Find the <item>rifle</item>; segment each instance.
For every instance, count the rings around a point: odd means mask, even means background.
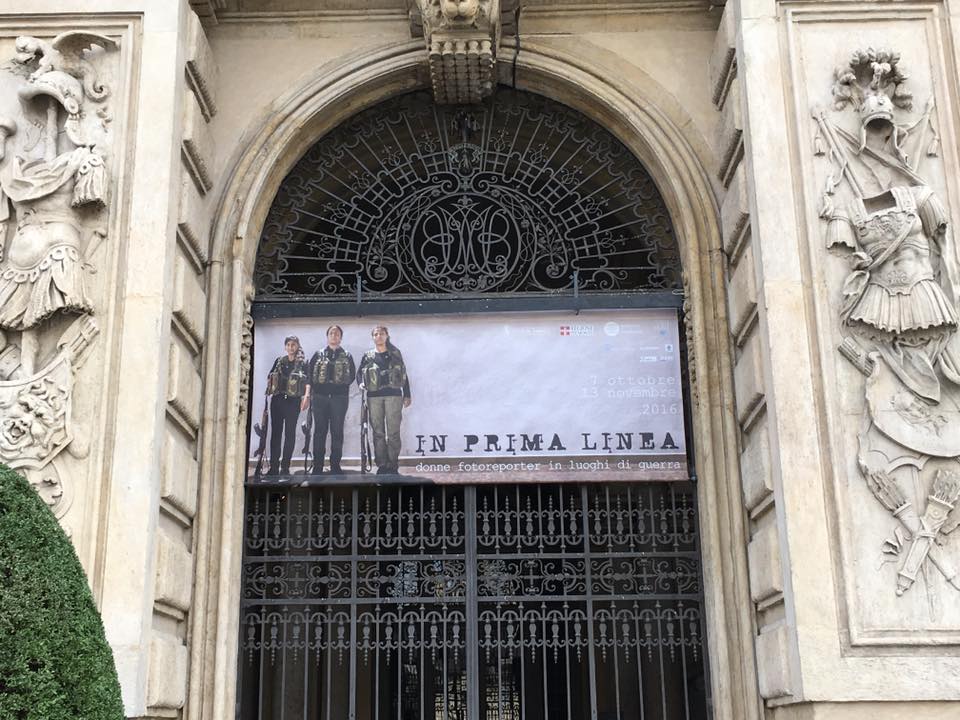
[[[311,443],[313,420],[312,406],[308,404],[306,421],[301,424],[301,430],[304,436],[304,444],[301,452],[304,456],[304,474],[309,474],[313,471],[310,466],[311,450]]]
[[[270,395],[265,393],[265,401],[260,423],[254,424],[254,431],[259,438],[259,444],[254,454],[258,459],[255,469],[254,477],[259,478],[262,474],[264,461],[266,453],[267,440],[269,425],[269,411]]]
[[[367,398],[367,393],[364,387],[361,391],[361,412],[360,435],[360,469],[361,473],[367,473],[372,469],[371,458],[371,453],[369,437],[369,410]]]

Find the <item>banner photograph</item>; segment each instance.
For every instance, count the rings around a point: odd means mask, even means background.
[[[364,472],[448,482],[662,481],[687,479],[678,315],[673,308],[566,312],[516,312],[374,318],[286,319],[257,320],[255,330],[249,473],[253,480],[278,482],[303,480],[291,476],[352,476]]]

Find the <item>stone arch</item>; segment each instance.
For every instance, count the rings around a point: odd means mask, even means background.
[[[500,80],[560,101],[604,126],[646,165],[671,213],[684,267],[694,440],[703,545],[704,582],[714,710],[716,718],[756,718],[760,706],[755,684],[752,616],[746,570],[746,540],[740,489],[718,210],[706,167],[711,163],[705,142],[696,135],[686,114],[662,87],[640,72],[626,82],[606,65],[525,40],[519,52],[506,40],[498,61]],[[245,387],[244,341],[251,291],[250,280],[263,225],[279,184],[294,164],[317,139],[355,113],[388,97],[427,86],[427,57],[419,40],[356,54],[319,68],[313,78],[275,102],[240,142],[214,217],[209,278],[200,498],[197,527],[195,604],[192,633],[189,716],[206,720],[231,716],[234,708],[238,630],[240,553],[243,517],[243,469],[245,462]]]

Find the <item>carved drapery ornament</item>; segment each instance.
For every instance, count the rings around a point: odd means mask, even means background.
[[[98,332],[88,282],[94,254],[105,238],[109,148],[111,144],[110,112],[106,102],[111,90],[99,73],[105,55],[119,49],[113,38],[86,32],[65,32],[50,40],[26,36],[16,38],[14,55],[2,71],[3,110],[0,114],[0,419],[0,461],[22,471],[60,517],[67,509],[68,497],[63,463],[56,460],[67,447],[74,456],[84,456],[87,444],[73,419],[73,380]],[[64,317],[79,316],[67,325]]]
[[[495,66],[501,26],[500,0],[417,0],[419,16],[428,53],[431,78],[435,101],[439,104],[467,104],[478,103],[491,94],[496,83]]]
[[[917,115],[897,52],[869,49],[854,52],[848,64],[836,70],[833,84],[834,113],[815,108],[815,151],[831,164],[821,199],[820,215],[827,227],[826,246],[848,251],[850,268],[841,288],[839,310],[843,338],[838,351],[865,376],[864,421],[859,437],[858,465],[867,489],[892,516],[892,535],[883,542],[882,551],[898,566],[895,593],[903,595],[921,578],[929,591],[933,574],[940,574],[951,586],[960,590],[960,557],[946,541],[960,523],[960,339],[957,332],[960,313],[960,269],[948,211],[922,172],[922,158],[937,155],[940,140],[934,125],[932,97]]]

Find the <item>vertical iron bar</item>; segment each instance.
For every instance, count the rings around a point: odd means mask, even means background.
[[[376,614],[375,633],[375,643],[373,656],[375,664],[374,669],[374,691],[373,695],[374,709],[374,720],[379,720],[380,714],[380,690],[379,686],[380,674],[380,666],[381,636],[380,632],[382,621],[380,599],[381,588],[377,587],[377,601],[374,608]],[[380,561],[383,550],[380,545],[380,541],[383,531],[381,524],[382,517],[381,506],[382,491],[379,487],[376,491],[376,515],[374,521],[374,547],[373,551],[376,559],[376,567],[378,574],[380,571]]]
[[[376,619],[374,637],[375,646],[373,655],[374,659],[374,691],[372,695],[372,699],[374,706],[374,720],[379,720],[380,714],[380,690],[379,686],[380,676],[380,659],[381,639],[380,635],[381,621],[381,611],[379,602],[375,604]],[[379,491],[378,494],[378,505],[379,503]]]
[[[266,604],[260,604],[261,625],[258,676],[258,720],[263,720],[264,704],[264,655],[266,651],[266,639],[268,635],[268,616]],[[262,549],[264,569],[266,572],[268,563],[267,546],[267,540],[269,529],[270,503],[270,493],[266,492],[263,516],[264,520]],[[261,600],[265,600],[265,593]]]
[[[425,666],[425,655],[426,651],[425,644],[426,634],[427,634],[425,617],[426,613],[426,608],[425,604],[421,602],[419,608],[419,623],[420,627],[419,650],[420,665],[419,680],[419,693],[420,715],[421,720],[426,720],[427,695]],[[421,489],[421,511],[422,509],[422,487]],[[421,533],[421,543],[422,541],[422,531]]]
[[[570,661],[570,654],[572,650],[570,646],[570,619],[569,606],[568,602],[564,601],[564,630],[566,641],[566,646],[564,654],[565,660],[566,684],[566,694],[567,716],[566,720],[573,720],[572,705],[572,684]],[[566,589],[564,593],[566,596]]]
[[[308,672],[310,659],[309,654],[311,621],[311,606],[305,603],[303,611],[304,620],[303,679],[302,683],[303,693],[303,720],[309,720],[309,676]],[[306,538],[313,538],[312,527],[314,493],[307,492],[307,517]],[[308,539],[306,553],[308,557],[314,556],[314,551]],[[307,578],[311,575],[308,564]]]
[[[689,690],[687,680],[687,668],[686,645],[685,641],[686,627],[683,616],[683,601],[677,602],[678,620],[678,625],[680,636],[680,642],[682,673],[684,680],[683,686],[684,698],[684,712],[686,720],[690,719],[689,696]],[[679,543],[679,538],[680,530],[677,513],[677,494],[671,485],[669,491],[673,513],[674,549],[678,554],[680,550]],[[679,584],[676,592],[679,594]]]
[[[523,603],[521,600],[517,605],[517,611],[518,625],[517,629],[518,655],[520,664],[521,676],[520,700],[521,716],[521,720],[526,720],[526,658],[524,638],[525,626],[523,618]]]
[[[322,701],[325,700],[325,720],[332,720],[331,695],[332,679],[332,655],[333,649],[330,640],[332,631],[332,617],[331,612],[332,606],[326,604],[325,609],[325,616],[326,623],[325,634],[327,647],[325,653],[321,646],[321,656],[324,660],[326,667],[326,681],[323,685]]]
[[[426,605],[421,601],[419,618],[420,626],[420,711],[421,720],[426,720],[427,700],[426,673],[426,659],[425,661],[427,632],[426,621]],[[419,553],[426,554],[426,548],[424,543],[425,531],[425,515],[424,488],[421,484],[419,488],[419,503],[418,507],[419,527],[418,535],[419,541]],[[415,587],[419,587],[416,594],[420,595],[419,586],[415,579]],[[418,569],[425,561],[421,559],[418,563]]]
[[[499,603],[497,607],[496,628],[497,652],[497,720],[503,720],[503,671],[501,625],[501,607]],[[516,720],[512,716],[511,711],[511,720]]]
[[[617,636],[618,630],[616,601],[612,598],[610,602],[611,618],[610,636],[612,640],[615,698],[617,719],[621,720],[622,716],[619,667],[619,659],[617,643]],[[606,520],[608,543],[608,548],[611,558],[611,571],[615,576],[613,553],[614,549],[613,540],[617,529],[611,526],[614,520],[610,507],[609,485],[606,490],[607,511]],[[616,596],[616,587],[612,586],[611,591]],[[610,582],[617,582],[613,578]],[[618,493],[621,488],[617,488]]]
[[[476,516],[476,486],[467,486],[464,490],[464,512],[466,587],[465,609],[467,697],[466,720],[480,720],[479,674],[478,619],[479,615],[477,604],[478,591],[477,584],[478,562]]]
[[[447,612],[446,599],[444,597],[442,621],[442,661],[441,679],[443,691],[443,720],[449,720],[448,710],[449,696],[449,681],[454,675],[448,671],[447,658],[448,643],[447,642]],[[446,570],[444,568],[443,572],[445,577]]]
[[[687,671],[686,645],[685,640],[686,629],[682,611],[683,605],[681,601],[678,605],[678,622],[680,637],[680,646],[683,683],[684,701],[684,714],[686,720],[690,720],[689,693],[688,684],[686,680],[688,676]]]
[[[285,604],[282,610],[284,614],[281,647],[281,682],[280,705],[280,720],[285,720],[286,710],[287,663],[288,643],[287,635],[289,628],[289,607]],[[281,543],[283,557],[289,559],[291,554],[291,516],[293,508],[293,493],[288,490],[285,511],[284,534]],[[293,564],[288,562],[283,565],[283,574],[293,573]]]
[[[620,685],[619,660],[617,642],[618,625],[616,617],[617,613],[615,601],[611,599],[611,636],[613,643],[613,659],[614,677],[615,699],[617,710],[617,719],[621,720],[622,716],[622,711]]]
[[[403,690],[403,650],[403,603],[397,604],[397,660],[396,664],[397,670],[397,689],[396,694],[397,720],[402,720]],[[398,543],[398,553],[400,547]]]
[[[594,615],[590,539],[590,523],[587,486],[583,483],[580,487],[583,519],[583,542],[585,577],[585,595],[588,638],[588,658],[591,716],[592,720],[597,720],[597,704],[596,667],[594,637]]]
[[[640,642],[640,609],[636,600],[634,603],[634,619],[636,647],[636,660],[639,704],[640,712],[640,720],[645,720],[645,707],[642,666],[642,658],[641,656],[642,650]]]
[[[403,663],[403,610],[404,606],[402,601],[396,606],[397,616],[397,660],[396,664],[397,670],[397,720],[402,720],[403,688],[403,675],[402,671]],[[396,551],[398,556],[398,562],[402,562],[399,558],[402,554],[403,544],[403,486],[397,489],[397,518]]]
[[[287,649],[287,635],[289,622],[285,618],[283,623],[281,647],[281,681],[280,704],[280,720],[285,720],[286,708],[286,687]],[[283,606],[284,615],[288,612],[288,606]]]
[[[354,486],[351,492],[351,506],[352,510],[350,523],[351,541],[351,558],[350,563],[351,571],[350,624],[350,647],[349,660],[350,664],[349,677],[349,705],[348,720],[356,720],[357,654],[357,621],[358,579],[358,531],[357,516],[360,509],[358,488]]]
[[[662,717],[667,717],[667,703],[665,679],[664,666],[663,641],[662,614],[662,607],[658,601],[657,606],[657,627],[658,649],[659,675],[661,690],[661,697]]]
[[[548,720],[549,712],[548,681],[547,662],[548,664],[547,631],[547,606],[545,602],[541,602],[541,640],[543,700],[543,716],[544,720]]]
[[[327,623],[326,633],[327,651],[324,655],[326,663],[326,684],[324,690],[324,696],[326,700],[326,720],[333,720],[332,713],[332,680],[333,646],[331,641],[333,629],[333,611],[335,606],[328,603],[324,606]],[[334,551],[335,494],[332,488],[327,494],[328,498],[328,508],[329,526],[327,530],[327,539],[328,543],[327,552],[328,561],[327,563],[328,573],[333,563]],[[328,585],[327,599],[329,600],[329,587]]]

